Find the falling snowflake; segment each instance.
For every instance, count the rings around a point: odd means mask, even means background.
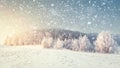
[[[24,10],[23,7],[19,6],[19,8],[22,12]]]
[[[36,0],[33,0],[34,3]]]
[[[51,3],[51,7],[54,7],[56,5],[52,4]]]
[[[15,12],[15,9],[12,9],[13,12]]]
[[[89,2],[90,5],[91,1],[91,0]]]
[[[112,24],[108,25],[111,27],[112,27]]]
[[[89,25],[90,25],[93,23],[91,22],[86,23]]]

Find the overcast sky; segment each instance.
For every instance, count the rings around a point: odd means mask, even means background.
[[[120,33],[120,0],[0,0],[0,32],[5,31],[10,32],[15,29],[25,29],[25,27],[29,26],[35,28],[35,27],[42,28],[60,28],[67,29],[84,32],[99,32],[105,30],[109,31],[112,33]]]

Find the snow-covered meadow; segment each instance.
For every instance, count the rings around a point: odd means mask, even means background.
[[[120,0],[0,0],[0,68],[120,68],[120,26]]]
[[[120,55],[118,54],[108,54],[92,53],[80,52],[72,51],[64,49],[44,49],[40,47],[42,46],[0,46],[0,68],[119,68],[120,64]]]

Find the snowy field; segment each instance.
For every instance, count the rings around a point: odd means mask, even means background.
[[[90,53],[78,52],[67,50],[61,49],[63,50],[49,49],[43,49],[39,46],[0,46],[0,68],[119,68],[120,64],[120,55],[112,54],[106,54]]]

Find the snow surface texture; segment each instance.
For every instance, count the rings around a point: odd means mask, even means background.
[[[77,52],[68,50],[60,49],[62,50],[50,49],[43,49],[39,46],[11,46],[13,47],[9,46],[0,46],[0,68],[119,68],[120,64],[120,55],[112,54],[105,54],[91,53]]]

